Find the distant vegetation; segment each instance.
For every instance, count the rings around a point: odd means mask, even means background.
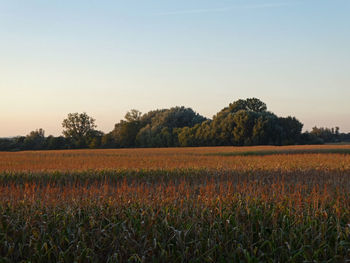
[[[116,124],[114,129],[106,134],[96,129],[95,120],[85,113],[70,113],[62,124],[64,136],[55,137],[50,135],[46,138],[43,128],[31,132],[26,136],[11,138],[0,139],[0,151],[31,150],[67,149],[90,148],[118,148],[141,147],[175,147],[198,146],[226,146],[275,145],[313,144],[334,143],[344,141],[350,141],[350,134],[339,133],[339,128],[320,128],[314,127],[311,132],[302,133],[303,124],[294,117],[279,117],[268,110],[265,103],[256,98],[244,99],[237,100],[214,115],[212,119],[208,119],[195,112],[191,108],[179,107],[154,110],[144,114],[134,109],[125,114],[125,119]]]

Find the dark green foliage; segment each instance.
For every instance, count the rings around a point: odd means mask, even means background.
[[[31,132],[25,138],[23,142],[23,145],[24,149],[28,150],[31,149],[36,150],[40,150],[45,148],[45,134],[44,130],[41,128]]]
[[[15,139],[9,138],[0,138],[0,150],[3,151],[10,151],[19,150],[22,148],[17,148],[17,143],[16,145]]]
[[[111,136],[113,137],[114,143],[117,147],[135,147],[135,140],[138,132],[141,127],[142,127],[141,122],[141,114],[142,113],[137,110],[133,109],[131,111],[127,112],[125,116],[125,120],[121,120],[119,123],[115,124],[115,129],[111,132]]]
[[[101,139],[101,148],[114,148],[116,147],[116,143],[114,139],[114,137],[111,131],[110,133],[104,134]]]
[[[295,117],[290,117],[290,116],[286,118],[278,118],[278,121],[279,125],[283,128],[282,133],[281,140],[281,144],[284,145],[295,144],[295,143],[300,141],[300,137],[303,125],[303,124],[298,121]]]
[[[176,129],[186,127],[191,127],[198,123],[204,122],[205,118],[194,112],[192,109],[183,107],[173,107],[175,108],[152,111],[143,115],[134,109],[126,114],[125,119],[115,125],[113,133],[116,144],[121,147],[166,147],[177,146],[178,142],[176,135]]]
[[[240,99],[230,104],[228,108],[224,108],[227,109],[232,113],[235,113],[241,110],[257,112],[265,112],[267,109],[267,107],[265,103],[256,98],[249,98],[245,100]]]
[[[95,135],[100,136],[100,132],[95,131],[96,126],[95,123],[95,119],[89,116],[85,112],[80,114],[78,113],[69,113],[66,119],[64,119],[62,123],[63,131],[63,135],[70,140],[73,145],[73,148],[84,148],[88,147]]]
[[[46,138],[46,149],[52,150],[57,149],[65,149],[69,148],[69,143],[63,136],[55,137],[51,135]]]
[[[125,119],[120,121],[110,133],[106,134],[96,130],[95,120],[86,114],[70,113],[63,123],[65,138],[49,136],[45,139],[42,129],[31,132],[28,136],[8,139],[0,139],[0,151],[24,150],[59,149],[80,148],[118,148],[141,147],[157,147],[220,146],[269,145],[315,144],[334,143],[344,141],[350,141],[350,134],[340,133],[338,127],[330,129],[314,127],[311,132],[302,133],[303,124],[294,117],[279,117],[268,111],[265,103],[256,98],[249,98],[235,101],[214,115],[212,120],[206,118],[195,112],[190,108],[178,107],[150,111],[144,114],[137,110],[133,109],[126,113]]]
[[[333,142],[339,142],[340,140],[340,138],[339,127],[331,128],[322,128],[324,127],[319,128],[317,127],[313,127],[312,131],[309,133],[319,138],[324,142],[326,143]]]
[[[257,99],[253,98],[254,99],[239,100],[231,104],[215,115],[211,124],[211,131],[212,131],[210,140],[214,142],[214,145],[236,145],[240,146],[245,145],[276,145],[297,144],[301,133],[302,125],[298,120],[293,117],[281,118],[270,112],[268,112],[265,104]]]
[[[314,134],[309,133],[311,132],[306,131],[306,132],[301,134],[300,137],[300,144],[307,144],[311,145],[320,144],[324,144],[324,140],[318,137]]]
[[[112,132],[113,135],[115,140],[116,145],[123,148],[126,147],[135,147],[135,142],[137,134],[141,126],[139,121],[133,121],[131,122],[122,120],[121,122],[115,125],[115,129]]]
[[[334,143],[342,143],[340,142],[349,143],[350,141],[350,133],[346,134],[347,133],[340,133],[339,131],[339,127],[332,128],[328,128],[320,127],[322,128],[314,127],[313,127],[311,131],[312,132],[306,132],[301,135],[300,139],[300,143],[303,144],[313,144]]]

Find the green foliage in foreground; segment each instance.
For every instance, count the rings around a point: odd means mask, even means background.
[[[107,203],[97,204],[92,203],[59,206],[55,207],[42,206],[39,202],[33,206],[24,202],[15,206],[0,204],[0,262],[148,262],[314,262],[343,262],[350,257],[349,227],[346,221],[335,216],[330,208],[324,211],[329,213],[327,218],[321,216],[306,216],[302,218],[286,209],[256,200],[246,202],[241,200],[236,202],[227,204],[220,209],[214,206],[203,206],[189,201],[181,206],[174,204],[166,207],[144,206],[135,203],[124,206],[115,206]]]
[[[281,170],[269,171],[247,169],[247,171],[218,171],[188,169],[168,171],[160,170],[89,171],[72,173],[1,173],[0,178],[0,262],[345,262],[350,259],[350,221],[349,170],[294,170],[289,173]]]

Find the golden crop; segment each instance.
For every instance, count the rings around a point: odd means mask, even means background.
[[[290,170],[297,169],[348,169],[350,166],[350,155],[338,154],[317,153],[307,154],[278,154],[263,156],[226,156],[214,155],[219,153],[254,152],[274,150],[282,152],[284,151],[293,150],[344,149],[350,150],[350,145],[346,146],[341,146],[329,145],[327,146],[288,146],[278,147],[270,146],[248,147],[216,147],[182,148],[136,149],[80,150],[44,151],[6,152],[0,152],[0,171],[73,171],[96,170],[139,169],[166,169],[199,168],[239,170],[261,169],[265,170],[276,169]]]
[[[292,146],[288,147],[233,147],[93,150],[51,151],[0,153],[0,260],[18,262],[25,259],[34,262],[209,262],[317,262],[321,261],[344,262],[350,259],[350,161],[349,146]]]

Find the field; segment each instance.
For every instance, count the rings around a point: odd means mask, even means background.
[[[320,146],[256,147],[169,148],[155,149],[81,150],[22,152],[0,152],[0,262],[208,262],[350,262],[350,146],[344,145]]]

